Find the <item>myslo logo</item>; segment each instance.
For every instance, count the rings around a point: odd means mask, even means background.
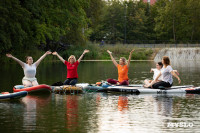
[[[179,128],[184,127],[182,128],[189,127],[193,127],[195,125],[193,123],[181,122],[176,122],[178,123],[174,122],[169,122],[168,124],[167,122],[167,127],[181,127]]]

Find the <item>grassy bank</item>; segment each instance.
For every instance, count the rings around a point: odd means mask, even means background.
[[[99,46],[99,44],[95,44],[89,43],[87,45],[79,46],[71,46],[69,47],[65,50],[58,53],[65,59],[66,59],[71,55],[75,55],[78,59],[83,52],[85,48],[91,51],[85,55],[83,59],[86,60],[110,60],[110,57],[106,50],[108,50],[112,51],[114,57],[117,61],[120,57],[125,57],[128,59],[130,51],[133,49],[135,49],[135,50],[132,56],[132,60],[152,60],[158,51],[160,49],[150,48],[135,48],[131,45],[115,44],[117,45],[109,45]],[[45,52],[36,48],[33,50],[24,50],[23,52],[17,51],[14,52],[16,53],[10,53],[12,54],[16,57],[23,61],[25,61],[25,57],[28,56],[32,56],[35,62],[40,56],[42,56]],[[45,62],[46,62],[58,60],[58,58],[50,55],[49,57],[48,55],[44,61]],[[1,62],[12,62],[12,60],[8,58],[4,55],[1,55]]]
[[[88,49],[91,51],[85,55],[84,60],[110,60],[110,57],[106,50],[108,50],[112,51],[113,55],[116,58],[114,59],[118,59],[121,57],[125,57],[128,59],[130,51],[133,49],[135,49],[134,54],[133,52],[132,60],[151,60],[154,58],[155,54],[156,52],[157,54],[158,49],[146,48],[135,48],[131,45],[115,44],[117,45],[109,45],[99,46],[99,44],[94,44],[88,43],[87,45],[83,46],[72,46],[68,49],[60,54],[65,58],[69,57],[72,53],[74,55],[78,58],[81,55],[84,50],[84,49]]]

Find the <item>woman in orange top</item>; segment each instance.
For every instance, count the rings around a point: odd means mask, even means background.
[[[128,61],[128,63],[126,59],[127,58],[121,57],[120,56],[119,65],[113,57],[112,54],[113,53],[108,50],[107,51],[109,54],[115,66],[117,67],[118,71],[118,80],[111,79],[107,79],[107,82],[112,84],[127,85],[129,84],[128,79],[129,81],[128,75],[128,71],[129,67],[132,54],[134,50],[134,48],[130,53]]]

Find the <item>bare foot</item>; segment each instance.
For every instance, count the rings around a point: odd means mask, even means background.
[[[149,86],[147,85],[143,85],[144,88],[149,88]]]

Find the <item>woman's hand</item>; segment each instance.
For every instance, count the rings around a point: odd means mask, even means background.
[[[110,54],[112,54],[112,52],[108,50],[106,51]]]
[[[129,68],[131,60],[132,53],[134,52],[134,48],[130,53],[127,65],[128,69]]]
[[[48,51],[44,54],[48,55],[52,53],[53,52]]]
[[[113,63],[117,68],[118,64],[114,58],[113,59],[112,52],[108,50],[107,51],[109,54]]]
[[[136,50],[134,49],[129,53],[131,54]]]
[[[11,58],[14,57],[10,54],[6,54],[7,57]]]
[[[179,77],[178,79],[179,85],[181,83],[181,79]]]
[[[83,54],[88,53],[90,51],[86,49],[87,50],[84,50]]]
[[[54,55],[58,55],[58,53],[56,52],[51,53]]]

